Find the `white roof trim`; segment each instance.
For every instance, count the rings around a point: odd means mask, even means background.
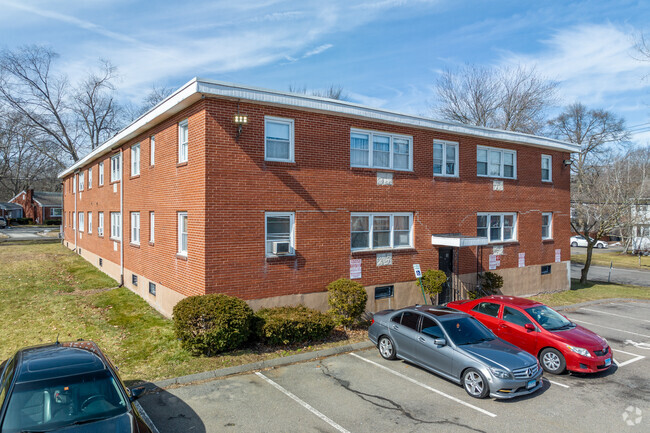
[[[432,245],[440,246],[457,247],[462,247],[481,246],[488,245],[489,241],[487,237],[454,236],[432,235]]]
[[[11,199],[9,200],[10,204],[14,199],[18,198],[21,194],[25,194],[26,192],[27,191],[23,190],[20,192]]]
[[[554,139],[527,134],[436,120],[424,117],[403,114],[387,110],[372,108],[348,102],[301,94],[277,91],[198,78],[194,78],[153,108],[85,157],[59,174],[59,179],[119,146],[147,129],[148,124],[162,117],[168,117],[185,108],[204,96],[209,96],[251,101],[259,103],[292,107],[316,111],[334,113],[342,115],[429,129],[450,133],[484,138],[499,141],[520,144],[570,152],[577,152],[581,149],[574,144]]]

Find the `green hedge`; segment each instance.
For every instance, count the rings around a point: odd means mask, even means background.
[[[59,219],[49,219],[44,221],[45,225],[61,225],[61,220]]]
[[[330,313],[336,323],[347,327],[358,321],[365,310],[367,301],[367,294],[363,286],[359,283],[346,278],[342,278],[331,283],[327,286],[328,292],[328,302],[330,306]]]
[[[222,352],[235,349],[239,347],[248,340],[252,328],[253,311],[243,300],[222,294],[209,294],[189,297],[180,301],[173,309],[173,317],[176,334],[181,341],[182,346],[191,353],[196,355],[203,354],[209,356]]]
[[[321,340],[327,337],[331,332],[335,326],[331,317],[316,310],[301,306],[293,307],[278,307],[259,310],[256,314],[256,333],[259,339],[266,344],[273,345],[284,345],[314,340]]]

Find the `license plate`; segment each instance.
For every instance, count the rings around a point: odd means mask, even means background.
[[[527,389],[530,389],[536,386],[537,382],[536,380],[532,380],[527,383]]]
[[[609,358],[605,360],[605,366],[610,366],[611,364],[611,358]]]

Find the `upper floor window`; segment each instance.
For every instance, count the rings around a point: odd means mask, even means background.
[[[516,240],[516,213],[477,213],[477,236],[484,237],[488,237],[490,242],[504,242]]]
[[[412,137],[368,131],[351,129],[350,148],[351,166],[356,167],[382,168],[396,170],[404,170],[408,171],[412,170]]]
[[[78,215],[78,219],[79,219],[78,223],[79,231],[82,232],[85,230],[85,226],[84,217],[85,216],[84,212],[79,212]]]
[[[291,162],[295,162],[294,153],[294,120],[270,117],[265,117],[265,160]]]
[[[387,214],[373,213],[351,213],[351,250],[379,249],[404,248],[413,247],[412,225],[413,219],[412,213]]]
[[[185,119],[178,124],[178,137],[179,141],[178,148],[178,162],[183,163],[188,161],[188,121],[189,120]]]
[[[155,215],[153,211],[149,213],[150,217],[150,221],[149,226],[150,232],[149,241],[150,243],[154,243],[155,239]]]
[[[131,243],[140,245],[140,212],[131,212]]]
[[[120,181],[121,179],[121,154],[117,154],[111,157],[111,182]]]
[[[122,225],[121,216],[120,212],[110,212],[111,226],[111,233],[110,238],[116,240],[121,240],[121,223]]]
[[[542,213],[542,239],[551,239],[552,237],[552,213]]]
[[[88,189],[91,189],[92,187],[93,170],[91,166],[88,170]]]
[[[479,146],[477,148],[477,175],[491,177],[516,178],[516,152],[511,150]]]
[[[552,180],[552,156],[550,155],[542,155],[541,158],[541,163],[542,181],[547,182],[551,182]]]
[[[104,163],[102,162],[101,161],[98,165],[99,176],[98,181],[98,185],[101,186],[104,184]]]
[[[79,191],[83,191],[85,186],[85,174],[83,171],[79,173]]]
[[[434,140],[433,149],[433,174],[439,176],[451,176],[458,177],[458,162],[459,158],[458,149],[458,143],[440,140]]]
[[[131,147],[131,176],[136,176],[140,175],[140,142]]]
[[[153,166],[155,165],[155,135],[152,135],[150,138],[150,165]]]
[[[77,176],[73,176],[72,183],[72,192],[75,193],[76,193],[76,182]]]

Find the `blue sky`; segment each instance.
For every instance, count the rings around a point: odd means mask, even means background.
[[[650,62],[635,60],[634,37],[643,32],[650,34],[650,1],[468,1],[458,0],[300,1],[250,0],[169,1],[141,2],[125,0],[0,0],[0,47],[11,49],[24,44],[47,44],[62,55],[57,66],[73,79],[88,70],[100,58],[109,59],[119,69],[122,97],[137,101],[155,84],[177,87],[195,76],[286,91],[289,85],[318,89],[333,83],[342,86],[352,102],[414,114],[431,115],[430,108],[435,102],[434,84],[442,71],[469,63],[498,66],[520,64],[536,68],[539,73],[560,83],[560,105],[580,101],[591,107],[607,109],[625,118],[636,133],[635,140],[645,145],[650,139],[650,93]]]

